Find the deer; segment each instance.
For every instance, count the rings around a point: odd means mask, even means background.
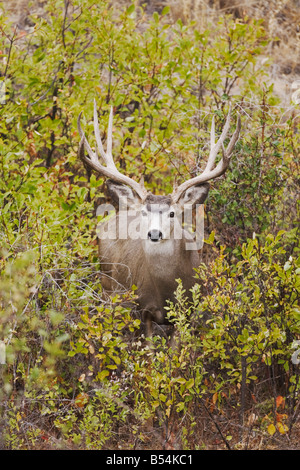
[[[153,325],[170,325],[165,307],[171,302],[176,302],[175,292],[180,278],[187,296],[191,299],[191,290],[196,281],[195,270],[200,265],[200,256],[198,246],[193,243],[195,234],[182,225],[182,213],[187,206],[192,210],[206,200],[210,186],[208,182],[223,175],[228,168],[233,150],[239,138],[241,126],[239,113],[235,129],[226,148],[224,143],[230,129],[231,111],[230,105],[225,124],[216,143],[214,116],[212,119],[210,137],[210,151],[205,168],[202,173],[191,178],[179,185],[175,185],[172,194],[158,195],[147,190],[142,179],[138,181],[120,172],[115,164],[112,153],[113,106],[110,111],[107,135],[107,147],[105,152],[100,134],[96,101],[94,99],[94,120],[95,150],[93,151],[81,126],[82,111],[78,117],[77,123],[80,139],[78,155],[85,165],[106,179],[106,186],[115,214],[107,221],[100,225],[98,236],[98,249],[100,264],[102,290],[109,295],[121,289],[129,290],[136,285],[137,300],[142,322],[145,328],[145,337],[151,337],[153,333]],[[133,236],[125,236],[119,233],[125,228],[125,235],[130,226],[137,228]],[[118,228],[114,236],[107,236],[109,223]],[[216,165],[216,156],[222,149],[222,157]]]

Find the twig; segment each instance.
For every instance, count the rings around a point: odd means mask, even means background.
[[[64,48],[65,49],[66,47],[65,40],[66,22],[68,10],[69,4],[69,0],[65,0],[65,9],[63,22],[62,33],[62,40]]]
[[[15,42],[16,32],[17,34],[18,25],[16,25],[14,31],[13,36],[11,37],[6,34],[2,28],[1,29],[1,30],[4,35],[10,42],[10,43],[7,60],[5,70],[3,75],[4,79],[6,78],[8,70],[11,54],[13,43]]]
[[[55,83],[57,78],[57,74],[56,74],[49,87],[37,100],[31,103],[28,103],[29,106],[33,106],[34,105],[40,101],[45,98],[45,97],[50,91],[53,87]],[[49,114],[45,115],[46,116],[50,115]]]
[[[218,424],[214,419],[211,413],[207,407],[206,406],[203,399],[199,396],[198,392],[194,389],[195,393],[198,399],[201,403],[209,417],[212,421],[221,437],[226,446],[228,450],[231,450],[231,448],[228,442],[224,436]]]

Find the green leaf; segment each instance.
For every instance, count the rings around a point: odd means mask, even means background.
[[[153,14],[153,18],[156,24],[157,23],[159,22],[159,14],[155,11]]]
[[[178,412],[182,411],[185,407],[185,403],[183,402],[179,402],[176,406],[176,411]]]
[[[97,374],[97,377],[99,381],[101,381],[105,379],[105,378],[109,376],[109,371],[107,370],[103,370]]]
[[[129,16],[135,11],[135,5],[133,4],[129,6],[126,11],[126,15]]]
[[[193,387],[194,385],[194,379],[192,378],[188,380],[185,385],[186,389],[189,389]]]

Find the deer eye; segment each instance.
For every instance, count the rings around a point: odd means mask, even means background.
[[[175,214],[172,210],[172,213],[171,211],[169,215],[172,219],[173,218]]]

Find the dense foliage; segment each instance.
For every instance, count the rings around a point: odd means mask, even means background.
[[[261,21],[222,16],[205,30],[195,23],[170,22],[168,7],[150,18],[133,4],[123,11],[116,11],[105,1],[78,1],[48,0],[43,17],[31,17],[34,26],[28,31],[21,31],[11,24],[2,5],[0,31],[1,77],[7,90],[0,106],[0,339],[5,346],[5,363],[1,366],[1,446],[14,449],[72,448],[85,449],[126,448],[251,448],[292,446],[299,429],[299,366],[296,354],[300,339],[298,218],[296,185],[298,176],[299,104],[291,102],[289,110],[283,109],[268,77],[268,61],[259,61],[269,42]],[[234,113],[242,116],[242,134],[225,177],[213,183],[205,209],[207,238],[192,305],[188,304],[179,281],[176,305],[170,305],[168,315],[176,324],[179,347],[171,350],[164,335],[153,337],[153,348],[138,335],[140,320],[125,303],[135,298],[134,290],[124,298],[102,299],[95,235],[97,202],[103,195],[103,181],[85,169],[77,157],[79,139],[76,121],[81,110],[86,131],[93,142],[92,105],[96,97],[103,134],[107,126],[109,106],[114,106],[114,156],[124,174],[143,179],[148,188],[156,193],[170,192],[175,179],[179,182],[197,173],[203,166],[207,154],[211,117],[215,116],[218,133],[222,128],[230,100]]]

